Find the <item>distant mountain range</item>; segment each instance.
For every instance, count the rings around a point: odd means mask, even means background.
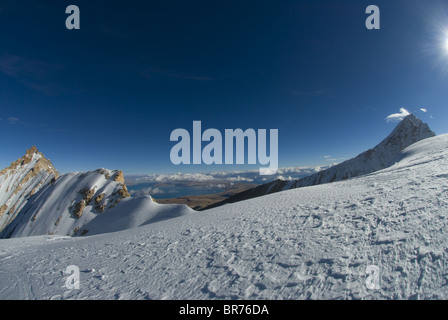
[[[356,157],[329,168],[305,177],[291,181],[279,180],[264,184],[237,194],[204,209],[204,210],[230,203],[241,201],[285,190],[329,183],[348,179],[371,173],[388,167],[398,161],[402,150],[411,145],[421,140],[435,136],[435,134],[426,123],[424,123],[414,115],[410,114],[399,123],[390,135],[375,147],[360,154]]]

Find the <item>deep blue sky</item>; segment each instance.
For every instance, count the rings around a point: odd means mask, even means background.
[[[348,158],[374,146],[389,134],[397,123],[386,123],[385,118],[403,107],[427,122],[437,134],[448,133],[448,53],[442,50],[443,39],[448,36],[448,1],[379,0],[271,1],[254,0],[198,1],[11,1],[0,1],[0,168],[6,167],[34,144],[48,157],[60,172],[93,170],[97,168],[122,169],[126,174],[233,170],[238,167],[173,166],[168,155],[173,144],[169,139],[172,130],[183,127],[191,132],[193,120],[201,120],[204,129],[279,129],[279,167],[329,164],[328,159]],[[65,29],[65,8],[73,3],[81,10],[81,30]],[[381,29],[368,31],[365,26],[366,6],[376,4],[381,10]],[[254,170],[259,165],[244,167]]]

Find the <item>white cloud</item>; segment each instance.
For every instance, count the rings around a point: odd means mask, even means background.
[[[11,124],[16,124],[19,120],[18,118],[14,117],[9,117],[8,120],[10,123]]]
[[[216,179],[213,176],[205,174],[199,173],[186,173],[184,174],[180,173],[176,173],[178,174],[164,175],[158,175],[155,179],[155,181],[159,182],[178,181],[190,181],[195,182],[212,181]]]
[[[338,158],[330,155],[326,155],[322,157],[324,158],[324,159],[329,162],[335,162],[337,163],[341,161],[346,160],[346,158]]]
[[[279,175],[278,177],[277,175],[277,180],[288,181],[294,180],[293,179],[291,176],[287,177],[282,176],[284,175]]]
[[[223,184],[217,183],[219,184],[211,184],[207,185],[207,188],[215,188],[224,189],[227,187],[225,186],[227,185]]]
[[[244,181],[247,182],[253,182],[254,179],[250,178],[241,177],[239,174],[237,177],[229,177],[226,179],[227,181],[238,182]]]
[[[422,108],[419,110],[426,113],[428,110],[426,108]]]
[[[132,196],[138,196],[151,195],[162,194],[165,192],[159,188],[154,188],[148,187],[150,188],[146,188],[138,190],[133,190],[129,191]]]
[[[174,174],[154,174],[136,177],[135,180],[138,183],[150,182],[161,183],[174,183],[178,182],[183,183],[193,182],[202,183],[202,182],[215,184],[222,183],[228,184],[229,183],[238,183],[264,181],[272,180],[259,176],[259,170],[257,170],[221,172],[195,173],[183,173],[179,172]],[[315,173],[315,168],[311,167],[288,167],[279,169],[276,174],[292,179]],[[334,156],[328,156],[324,159],[335,161]],[[322,168],[326,168],[329,166],[325,166]]]
[[[400,108],[400,113],[397,113],[389,115],[386,119],[387,122],[395,122],[403,120],[403,119],[409,115],[410,115],[409,111],[404,108]]]

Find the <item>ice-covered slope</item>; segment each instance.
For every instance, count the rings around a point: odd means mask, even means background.
[[[81,238],[46,236],[0,240],[0,298],[7,299],[448,299],[447,273],[448,261],[448,134],[426,139],[405,149],[396,163],[383,170],[356,178],[338,182],[289,190],[209,210],[204,212],[154,223],[130,230]],[[69,290],[64,286],[68,275],[64,272],[70,264],[80,268],[80,290]],[[379,267],[379,287],[371,290],[367,268],[372,265]]]
[[[210,206],[214,207],[222,205],[226,203],[232,203],[257,197],[273,193],[284,190],[334,182],[356,177],[383,169],[394,163],[395,160],[402,150],[418,141],[435,136],[435,133],[423,122],[412,114],[402,120],[396,127],[390,135],[375,147],[360,154],[356,157],[334,166],[298,180],[288,181],[277,180],[240,193],[229,198],[220,203]]]
[[[28,198],[38,192],[44,186],[48,183],[53,182],[59,177],[59,173],[48,159],[33,146],[33,147],[26,151],[25,155],[12,163],[9,167],[0,171],[0,232],[10,223],[12,222],[27,202]]]
[[[71,173],[61,176],[58,180],[43,186],[41,190],[28,199],[27,203],[8,226],[0,234],[2,238],[19,237],[48,234],[69,235],[82,235],[121,230],[138,226],[155,219],[162,219],[191,212],[186,206],[180,205],[167,206],[154,204],[151,197],[131,198],[124,183],[123,172],[116,170],[99,169],[94,171]],[[97,223],[92,222],[98,219]]]

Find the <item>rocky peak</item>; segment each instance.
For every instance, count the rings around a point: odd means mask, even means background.
[[[37,150],[36,146],[33,146],[27,150],[24,156],[11,163],[9,167],[0,171],[0,231],[10,222],[25,204],[28,198],[34,194],[39,190],[47,183],[56,179],[60,176],[58,171],[55,169],[50,160],[46,159],[44,155]]]
[[[41,169],[51,174],[53,174],[57,179],[60,175],[59,172],[55,169],[50,160],[49,160],[40,152],[38,150],[35,146],[33,146],[27,150],[24,156],[11,163],[9,167],[4,169],[0,171],[0,176],[7,174],[11,175],[18,170],[25,170],[27,169],[32,170],[34,174],[38,173]],[[34,160],[32,167],[24,167],[33,161]]]
[[[118,171],[115,176],[114,179],[114,181],[119,183],[124,184],[125,182],[124,176],[122,171]]]
[[[375,148],[384,147],[390,145],[396,145],[400,151],[414,143],[427,138],[435,136],[435,133],[431,130],[427,124],[423,122],[414,115],[410,114],[400,122],[388,137]]]
[[[395,128],[392,133],[376,146],[360,154],[356,157],[341,163],[311,176],[300,179],[295,182],[293,187],[300,187],[326,183],[343,180],[374,172],[385,168],[393,164],[396,159],[400,156],[402,150],[411,145],[421,140],[435,136],[435,133],[431,130],[427,124],[423,122],[412,114],[402,120]]]
[[[31,148],[26,151],[26,155],[31,155],[35,153],[38,153],[38,150],[34,144]]]

